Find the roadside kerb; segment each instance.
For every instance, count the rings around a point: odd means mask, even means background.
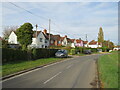
[[[41,68],[53,65],[54,64],[60,63],[65,61],[70,60],[74,58],[77,58],[75,57],[71,57],[73,58],[62,59],[57,61],[51,62],[47,64],[42,65],[32,68],[21,71],[8,75],[1,78],[0,79],[1,80],[5,80],[18,75],[29,72],[30,71],[31,71]]]

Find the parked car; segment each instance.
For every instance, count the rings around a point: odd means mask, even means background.
[[[84,54],[91,54],[92,53],[91,50],[84,50]]]
[[[68,57],[68,53],[67,50],[58,50],[55,54],[56,57]]]

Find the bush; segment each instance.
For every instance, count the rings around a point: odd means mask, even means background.
[[[33,57],[33,59],[46,58],[50,57],[54,57],[56,52],[59,50],[57,49],[48,49],[41,48],[37,49],[33,49],[32,51]]]
[[[71,49],[70,52],[71,55],[75,55],[76,54],[75,49]]]
[[[22,60],[28,60],[28,56],[27,51],[24,51],[16,49],[3,48],[0,48],[1,49],[2,49],[2,61],[3,63],[8,62]]]
[[[26,60],[33,60],[43,58],[54,57],[56,52],[59,50],[57,49],[48,49],[40,48],[42,49],[38,48],[40,49],[34,49],[26,51],[18,49],[7,48],[0,48],[1,49],[2,49],[2,61],[3,63],[15,61]]]

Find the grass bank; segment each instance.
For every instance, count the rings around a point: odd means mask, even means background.
[[[118,52],[114,52],[108,55],[101,56],[99,59],[98,64],[100,76],[100,79],[102,83],[102,88],[118,88]]]
[[[63,58],[46,58],[44,59],[40,59],[32,61],[25,61],[13,62],[5,64],[2,66],[2,76],[4,76],[18,72],[23,70],[32,68],[38,66],[48,64],[52,62],[54,62],[59,61],[65,59]]]

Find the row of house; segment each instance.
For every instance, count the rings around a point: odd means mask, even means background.
[[[80,40],[82,39],[71,39],[66,36],[68,35],[66,35],[63,37],[59,36],[61,35],[56,35],[50,34],[50,43],[49,40],[49,34],[45,28],[42,33],[42,31],[34,31],[34,32],[31,45],[29,45],[29,47],[42,48],[46,48],[50,46],[64,46],[79,47],[89,47],[93,48],[102,47],[102,45],[96,41],[92,40],[91,42]],[[19,42],[18,42],[16,33],[15,33],[13,30],[9,36],[8,43],[11,44],[19,44]]]

